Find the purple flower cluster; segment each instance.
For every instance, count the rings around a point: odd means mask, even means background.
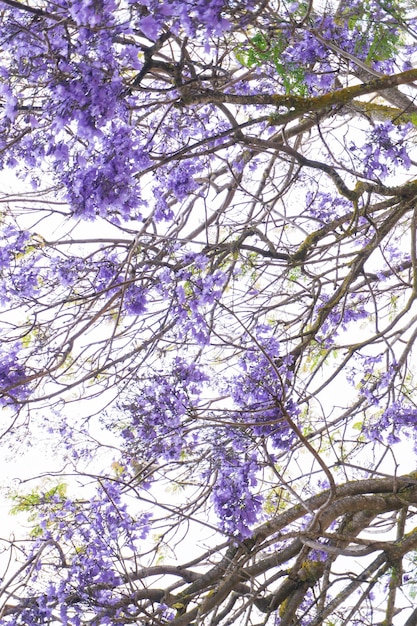
[[[367,438],[373,441],[378,441],[385,440],[390,445],[404,441],[404,436],[410,437],[414,442],[414,448],[417,452],[417,444],[415,435],[417,426],[417,408],[406,401],[398,400],[392,402],[386,410],[372,423],[363,430]]]
[[[146,295],[142,287],[133,284],[129,285],[124,294],[123,307],[127,314],[137,316],[142,314],[146,309],[147,304],[147,300]]]
[[[68,257],[66,258],[60,257],[51,259],[51,270],[57,277],[60,284],[66,287],[70,287],[82,279],[85,272],[85,263],[83,259],[75,257]]]
[[[55,276],[59,284],[65,287],[72,287],[77,285],[77,290],[85,289],[92,293],[108,292],[113,290],[123,282],[122,271],[121,267],[122,263],[115,254],[111,254],[105,251],[98,250],[96,254],[92,255],[88,258],[74,256],[56,255],[50,259],[49,273],[49,277]]]
[[[348,53],[353,62],[353,58],[372,63],[374,67],[382,72],[390,73],[393,69],[388,46],[378,48],[379,40],[384,39],[395,41],[398,36],[398,26],[393,25],[388,10],[382,9],[380,3],[372,1],[365,3],[359,3],[355,10],[349,4],[347,19],[336,19],[330,14],[311,15],[309,20],[310,28],[302,28],[296,32],[289,26],[280,28],[279,49],[279,65],[290,75],[298,70],[310,92],[315,95],[321,92],[326,92],[333,88],[339,70],[340,56],[335,55],[333,47],[327,47],[326,42],[336,46],[342,51]],[[292,3],[288,10],[288,24],[292,22],[296,15],[302,22],[305,11],[304,3]]]
[[[325,46],[317,40],[317,38],[307,30],[300,32],[299,38],[286,48],[284,55],[284,60],[291,62],[295,61],[300,64],[305,63],[306,66],[317,63],[328,56],[328,52]]]
[[[169,166],[161,167],[155,175],[155,183],[152,190],[154,202],[154,217],[157,222],[173,220],[174,212],[171,206],[177,202],[181,202],[191,195],[198,192],[198,185],[195,181],[195,177],[204,167],[203,163],[197,158],[192,161],[189,160]],[[173,150],[181,148],[181,141],[187,141],[191,128],[187,128],[185,133],[181,128],[181,124],[176,114],[171,114],[164,122],[164,134],[170,138],[170,143]],[[173,138],[171,138],[172,126],[169,124],[176,124],[178,120],[179,126]]]
[[[346,199],[340,196],[335,197],[335,196],[327,192],[319,191],[316,192],[308,191],[306,195],[306,210],[307,214],[317,220],[320,224],[324,225],[329,222],[342,215],[352,212],[352,203]]]
[[[0,406],[15,404],[23,401],[28,397],[30,390],[27,381],[28,373],[23,365],[19,361],[19,353],[21,349],[20,343],[5,345],[0,354]]]
[[[150,530],[150,513],[143,513],[133,518],[123,501],[121,485],[114,481],[104,480],[90,501],[64,498],[58,494],[42,506],[40,512],[42,535],[38,539],[33,550],[34,554],[50,541],[56,562],[65,557],[66,563],[57,568],[51,561],[51,556],[44,562],[42,555],[37,561],[36,571],[32,578],[34,589],[38,582],[44,590],[35,603],[28,603],[28,608],[23,610],[14,622],[14,617],[3,623],[11,625],[24,623],[29,626],[49,623],[53,616],[66,626],[80,625],[87,612],[94,613],[94,623],[101,626],[110,624],[121,615],[121,598],[126,600],[130,591],[126,584],[126,553],[136,554]]]
[[[365,398],[369,406],[374,407],[380,406],[389,391],[393,387],[395,379],[399,375],[399,370],[397,362],[393,361],[383,367],[382,362],[382,355],[371,356],[358,354],[356,357],[357,361],[356,365],[351,367],[347,374],[347,379],[350,384],[360,391],[361,395]]]
[[[171,272],[167,270],[160,273],[158,289],[164,298],[168,298],[172,301],[171,314],[177,323],[177,334],[182,339],[189,335],[201,346],[207,345],[209,341],[209,328],[204,314],[207,310],[212,308],[221,297],[227,281],[227,274],[223,271],[218,269],[211,272],[208,266],[208,260],[203,254],[192,254],[186,253],[181,262],[185,267],[175,272]]]
[[[151,34],[156,36],[157,31],[156,22],[160,27],[169,15],[173,21],[173,25],[176,30],[180,27],[190,36],[194,36],[199,32],[203,31],[205,37],[212,35],[220,35],[230,27],[230,22],[222,15],[227,5],[226,0],[208,0],[206,3],[201,0],[189,0],[185,2],[179,2],[175,0],[169,0],[162,5],[156,0],[151,0],[146,3],[149,7],[151,15],[141,20],[141,26],[146,22],[145,28],[149,31],[151,28]]]
[[[140,218],[139,207],[143,205],[140,186],[135,176],[139,168],[145,168],[149,163],[149,158],[140,143],[140,139],[127,125],[111,123],[105,133],[93,143],[91,151],[85,152],[77,152],[73,157],[73,161],[66,166],[62,162],[62,181],[67,190],[66,197],[75,215],[92,220],[101,215],[110,217],[111,221],[117,224],[121,221]]]
[[[61,3],[62,8],[67,7],[72,20],[79,26],[86,28],[88,34],[92,35],[96,33],[95,27],[99,26],[114,25],[112,13],[117,7],[116,3],[111,0],[102,1],[84,0],[68,0],[70,1]]]
[[[362,319],[366,319],[369,315],[362,302],[351,302],[345,306],[340,310],[332,311],[328,318],[329,322],[332,327],[340,326],[343,331],[347,330],[348,326],[351,322],[356,322]]]
[[[149,460],[155,457],[161,457],[167,459],[177,459],[188,444],[186,433],[186,421],[191,415],[206,382],[209,378],[196,363],[190,363],[179,357],[175,357],[169,368],[170,372],[166,374],[157,373],[148,379],[130,399],[129,404],[123,404],[121,408],[129,418],[129,422],[122,432],[128,456],[135,458]],[[193,438],[193,444],[197,443]]]
[[[182,201],[194,191],[197,187],[197,186],[193,178],[193,173],[196,168],[195,164],[190,162],[189,163],[185,162],[185,163],[172,168],[167,183],[167,188],[170,189],[173,194],[178,201]]]
[[[39,260],[39,256],[34,251],[34,247],[31,246],[29,233],[21,230],[12,225],[7,225],[3,231],[4,242],[0,247],[0,269],[4,278],[7,276],[7,280],[2,280],[0,290],[0,301],[4,304],[17,299],[22,301],[36,294],[38,290],[38,279],[40,270],[37,264]]]
[[[407,170],[411,167],[411,162],[405,141],[405,139],[410,129],[410,125],[397,126],[388,120],[387,122],[376,123],[372,131],[368,133],[367,140],[362,147],[352,144],[350,150],[363,170],[364,176],[371,178],[378,176],[382,179],[384,179],[394,172],[399,165]]]
[[[84,297],[89,296],[94,297],[100,295],[108,297],[119,291],[122,305],[121,312],[124,314],[137,316],[142,314],[147,308],[147,295],[145,289],[131,280],[124,282],[123,258],[119,259],[116,254],[109,254],[103,249],[87,259],[74,256],[67,257],[63,255],[53,257],[50,261],[50,265],[48,277],[49,281],[54,275],[59,285],[68,288],[73,288],[74,293],[83,293]]]
[[[356,366],[351,368],[346,378],[350,384],[360,391],[361,396],[366,400],[369,412],[363,425],[363,431],[367,439],[374,441],[385,441],[390,445],[401,441],[406,436],[415,440],[415,430],[417,426],[417,409],[406,395],[397,396],[396,379],[400,373],[398,364],[395,360],[384,366],[382,355],[378,354],[374,356],[357,354],[356,358],[358,362]],[[383,409],[384,404],[387,408]]]
[[[228,7],[228,3],[224,0],[209,0],[205,3],[200,0],[189,0],[182,2],[175,0],[168,0],[164,2],[157,0],[148,0],[139,3],[134,0],[128,0],[129,5],[141,9],[138,14],[135,26],[151,41],[155,41],[162,31],[164,26],[169,25],[173,32],[178,32],[181,28],[188,36],[199,37],[203,36],[206,41],[210,35],[220,35],[229,28],[231,24],[224,16],[225,11]]]
[[[34,168],[55,168],[55,178],[67,191],[66,197],[76,215],[89,219],[109,214],[114,221],[136,218],[141,196],[139,186],[135,176],[139,168],[148,164],[142,137],[128,119],[127,99],[123,96],[123,62],[128,60],[133,70],[138,62],[128,49],[122,51],[116,42],[117,36],[128,28],[120,20],[117,6],[113,0],[65,2],[48,7],[54,15],[62,14],[63,20],[51,21],[47,39],[44,35],[45,24],[41,21],[33,23],[25,12],[10,15],[10,27],[16,34],[7,38],[6,44],[11,61],[10,68],[4,70],[12,83],[14,75],[32,84],[41,83],[43,87],[36,99],[32,114],[19,117],[20,126],[31,131],[23,133],[22,139],[7,151],[9,165],[17,165],[31,177]],[[15,120],[17,107],[25,107],[25,90],[21,91],[20,100],[9,86],[3,94],[7,102],[7,116],[2,108],[4,122]],[[76,31],[63,26],[70,13],[78,27]]]
[[[258,326],[257,331],[256,343],[254,347],[250,343],[239,363],[240,373],[236,374],[229,382],[228,390],[237,408],[233,415],[236,421],[250,424],[251,431],[258,437],[267,437],[276,449],[288,449],[294,440],[294,434],[285,418],[287,413],[292,419],[298,415],[298,410],[294,403],[286,398],[293,376],[291,369],[292,363],[292,357],[280,356],[280,344],[272,334],[269,326]]]
[[[325,346],[328,347],[332,345],[334,340],[340,331],[344,332],[347,331],[350,325],[364,319],[369,318],[369,313],[366,308],[366,302],[364,302],[362,297],[354,294],[348,294],[345,300],[332,308],[329,312],[325,320],[321,326],[320,334],[317,338],[320,342],[324,342]],[[331,297],[323,293],[320,297],[321,302],[317,309],[319,312]]]
[[[121,81],[112,75],[117,71],[115,67],[103,66],[98,60],[85,57],[85,61],[77,63],[60,62],[60,76],[65,77],[51,85],[51,91],[49,105],[54,115],[53,130],[59,133],[66,124],[71,124],[79,137],[90,139],[100,136],[102,131],[110,121],[116,118],[125,119],[125,108],[120,99],[122,88]],[[107,41],[99,41],[102,47],[111,47],[112,41],[107,30]]]
[[[258,521],[262,506],[262,498],[252,492],[258,483],[256,475],[259,469],[255,454],[245,454],[242,450],[239,455],[238,434],[234,434],[232,444],[228,446],[217,445],[214,465],[216,466],[215,481],[212,491],[212,495],[215,511],[219,518],[221,530],[237,539],[242,540],[250,536],[253,525]]]
[[[18,100],[11,87],[7,82],[2,82],[0,85],[0,95],[2,99],[3,103],[2,107],[3,109],[3,122],[7,122],[7,125],[14,122],[17,114],[17,110]],[[7,73],[4,69],[0,74],[3,78],[8,78]]]

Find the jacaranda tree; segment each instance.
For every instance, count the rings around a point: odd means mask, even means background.
[[[0,393],[2,454],[23,455],[26,446],[39,446],[39,460],[49,449],[50,478],[38,478],[46,461],[33,468],[33,482],[12,490],[10,507],[18,516],[15,535],[1,542],[1,626],[65,625],[290,626],[417,625],[417,461],[414,449],[417,424],[417,387],[414,346],[417,335],[417,81],[417,14],[412,0],[357,0],[293,2],[272,0],[0,0],[1,318]]]

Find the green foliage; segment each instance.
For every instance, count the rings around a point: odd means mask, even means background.
[[[310,370],[315,368],[321,363],[329,363],[330,357],[337,358],[337,351],[326,348],[323,343],[316,341],[312,341],[311,346],[306,358],[305,367],[305,371],[309,372]]]
[[[251,280],[253,284],[257,281],[259,277],[259,273],[256,265],[258,258],[258,254],[254,252],[249,252],[240,267],[240,277],[247,277]]]
[[[292,282],[295,282],[299,280],[302,275],[302,272],[301,267],[297,266],[292,268],[291,268],[288,273],[288,280]]]
[[[286,94],[292,94],[302,96],[308,96],[308,91],[305,81],[305,73],[303,67],[294,63],[286,62],[282,62],[283,53],[287,47],[288,43],[284,37],[279,33],[274,34],[274,38],[268,39],[262,32],[257,32],[254,36],[249,39],[247,44],[243,44],[235,49],[235,56],[239,63],[245,67],[249,68],[258,67],[267,64],[273,65],[282,82]]]
[[[356,6],[354,14],[350,14],[348,18],[348,26],[350,30],[357,30],[363,34],[356,44],[355,52],[358,56],[367,49],[366,62],[379,61],[383,61],[398,56],[399,47],[403,44],[403,36],[400,30],[392,28],[392,24],[380,20],[375,19],[374,10],[369,0],[365,0],[362,4],[361,10]],[[395,1],[388,4],[381,2],[381,7],[391,15],[395,15],[396,24],[402,24],[405,11],[404,3]]]
[[[400,38],[399,34],[393,33],[383,24],[376,24],[374,28],[375,32],[375,39],[372,40],[366,59],[368,61],[381,61],[389,59],[395,56],[400,42]]]
[[[259,32],[249,40],[249,46],[243,45],[237,48],[235,52],[236,59],[244,66],[250,68],[261,65],[261,64],[270,60],[271,58],[271,48],[265,36]]]
[[[288,504],[288,496],[286,490],[282,487],[273,487],[267,494],[264,501],[263,508],[266,514],[275,514],[286,509]]]
[[[56,500],[60,501],[66,497],[67,485],[62,482],[43,492],[39,487],[26,494],[13,494],[9,497],[14,503],[10,510],[10,514],[15,515],[22,513],[27,514],[28,523],[34,524],[30,534],[33,537],[37,537],[42,535],[44,531],[41,526],[37,523],[41,509],[48,505],[50,506]]]

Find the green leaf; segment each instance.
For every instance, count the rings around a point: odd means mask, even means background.
[[[27,514],[27,521],[34,524],[30,533],[31,537],[37,537],[43,535],[43,528],[37,523],[42,507],[49,506],[57,506],[54,502],[55,499],[63,500],[66,496],[67,485],[62,482],[45,491],[41,492],[40,488],[36,488],[27,494],[11,494],[10,499],[15,503],[10,510],[10,515],[17,515],[21,513]]]

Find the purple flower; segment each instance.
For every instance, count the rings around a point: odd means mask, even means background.
[[[139,24],[140,28],[148,39],[155,41],[157,37],[160,30],[160,26],[157,21],[152,15],[148,15],[147,17],[141,18]]]
[[[20,343],[7,345],[7,351],[0,352],[0,405],[8,405],[23,401],[28,397],[30,390],[26,381],[28,374],[23,366],[19,361],[19,353],[21,349]]]
[[[192,193],[197,187],[192,176],[192,173],[195,168],[194,164],[190,163],[182,165],[178,165],[171,169],[171,171],[167,181],[167,185],[177,199],[177,200],[181,201]]]
[[[354,145],[351,146],[351,152],[363,168],[364,175],[370,178],[379,176],[383,179],[393,172],[393,168],[401,164],[407,170],[411,167],[411,162],[405,141],[405,139],[410,129],[410,125],[396,126],[388,120],[387,122],[376,123],[372,131],[367,133],[367,140],[361,147]]]
[[[286,419],[286,413],[293,418],[297,417],[299,411],[295,404],[286,398],[293,375],[292,370],[292,359],[289,355],[281,357],[279,343],[271,333],[271,327],[257,327],[257,347],[248,347],[239,363],[240,372],[231,378],[227,388],[237,408],[235,412],[231,412],[231,418],[250,424],[255,435],[268,437],[275,447],[281,449],[288,449],[294,441],[294,434]]]
[[[161,456],[167,459],[178,459],[181,453],[188,445],[188,439],[186,435],[186,419],[193,412],[193,408],[202,392],[204,382],[209,378],[196,363],[190,363],[179,357],[174,357],[168,374],[161,374],[157,373],[149,378],[145,384],[141,385],[131,397],[121,405],[124,414],[129,416],[129,421],[122,433],[126,443],[126,449],[129,457],[151,459],[155,456]]]
[[[18,101],[16,97],[13,93],[10,87],[7,83],[0,83],[0,95],[4,101],[3,110],[3,114],[9,122],[14,122],[17,114],[17,109]]]
[[[347,213],[351,212],[351,203],[346,199],[342,197],[333,195],[327,192],[318,191],[314,193],[310,191],[306,195],[306,209],[309,215],[318,220],[320,223],[325,224],[338,217]]]
[[[411,436],[415,441],[415,433],[417,426],[417,408],[404,401],[393,401],[390,405],[382,414],[378,416],[377,420],[369,426],[364,429],[367,437],[371,440],[382,440],[386,439],[389,444],[399,443],[402,439],[402,435]],[[417,450],[417,443],[414,448]]]
[[[143,288],[138,286],[134,285],[129,285],[125,292],[124,297],[124,307],[127,313],[131,315],[140,315],[146,310],[147,300]]]
[[[82,259],[75,257],[65,258],[67,259],[57,258],[51,260],[51,268],[56,274],[60,283],[65,286],[72,286],[78,281],[79,281],[85,268],[85,263]]]
[[[252,527],[259,519],[261,513],[263,498],[256,493],[258,465],[256,454],[249,454],[241,450],[246,448],[247,444],[237,432],[227,435],[219,431],[217,435],[215,448],[216,452],[212,462],[215,469],[215,479],[212,489],[212,497],[215,511],[220,521],[220,529],[238,539],[242,540],[250,536]],[[211,467],[210,474],[214,473]]]

